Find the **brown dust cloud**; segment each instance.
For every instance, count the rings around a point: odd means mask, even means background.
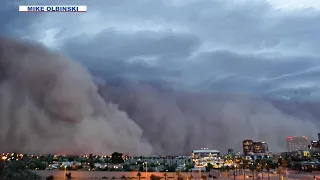
[[[263,98],[246,95],[235,95],[202,93],[192,92],[162,91],[149,85],[144,84],[127,82],[124,86],[115,86],[107,83],[98,85],[93,80],[93,76],[81,65],[38,44],[5,38],[0,38],[0,152],[51,153],[78,154],[84,153],[107,154],[117,151],[134,155],[167,154],[167,155],[190,154],[191,150],[205,147],[226,151],[229,147],[240,151],[242,140],[248,138],[267,142],[271,150],[278,151],[286,150],[284,138],[289,135],[304,135],[314,139],[319,130],[318,124],[314,119],[283,112],[271,102]]]
[[[73,154],[86,153],[105,154],[120,150],[125,153],[138,154],[150,154],[152,151],[152,147],[142,136],[142,129],[114,104],[105,102],[97,92],[97,86],[93,83],[91,75],[80,65],[48,50],[42,46],[10,39],[0,38],[0,151],[5,152],[48,153],[68,153]]]

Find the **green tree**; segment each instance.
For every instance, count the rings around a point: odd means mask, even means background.
[[[264,176],[263,171],[266,167],[267,165],[267,160],[265,159],[261,159],[260,162],[260,170],[262,175],[262,179],[264,178],[263,174]]]
[[[246,176],[245,171],[247,167],[248,163],[248,159],[247,161],[244,157],[242,160],[243,165],[242,163],[243,172],[244,180]]]
[[[209,172],[213,169],[213,165],[210,163],[208,163],[206,167],[206,171]]]
[[[226,171],[226,167],[225,166],[221,166],[220,168],[220,172],[225,172]]]
[[[271,163],[268,159],[266,167],[268,178],[268,180],[270,180],[270,171],[272,160]]]
[[[140,165],[139,168],[140,173],[141,172],[144,171],[143,166],[144,165]]]
[[[37,160],[36,160],[32,162],[34,164],[34,168],[40,170],[45,170],[46,169],[46,165],[43,161]]]
[[[191,164],[191,159],[189,158],[188,160],[188,164]]]
[[[150,167],[156,167],[156,164],[155,163],[151,163]]]
[[[76,170],[81,169],[83,169],[83,166],[81,165],[76,165]],[[107,168],[107,167],[106,166],[106,168]]]
[[[256,168],[255,165],[255,163],[252,163],[249,167],[249,168],[252,172],[253,180],[254,178],[254,172]]]
[[[28,155],[27,154],[23,154],[22,159],[23,161],[27,161],[28,159]]]
[[[194,165],[190,164],[187,164],[185,167],[185,171],[188,172],[190,171],[190,169],[194,168]]]
[[[130,165],[126,164],[124,164],[123,167],[123,171],[132,171],[132,168],[131,170]]]
[[[54,156],[50,154],[45,158],[47,163],[49,164],[53,162]]]
[[[25,165],[26,164],[20,161],[12,161],[7,164],[6,167],[3,167],[0,177],[1,180],[40,180],[41,178],[35,174],[30,172],[26,170]]]
[[[89,165],[91,169],[95,168],[93,156],[93,154],[89,154],[89,158],[88,159]]]
[[[169,166],[168,165],[167,171],[170,172],[175,172],[177,167],[177,164],[173,164]]]
[[[68,158],[68,162],[73,162],[74,161],[74,157],[70,156]]]
[[[228,166],[226,166],[227,173],[228,172],[230,171],[230,167]]]
[[[82,164],[86,163],[86,159],[81,157],[79,160],[81,164]]]
[[[115,164],[119,164],[124,162],[123,157],[122,158],[123,154],[121,153],[115,152],[110,156],[112,156],[111,159],[112,163]]]

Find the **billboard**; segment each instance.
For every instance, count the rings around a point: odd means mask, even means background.
[[[303,151],[303,156],[306,157],[310,157],[310,152],[308,151]]]
[[[254,142],[253,145],[253,152],[256,153],[264,153],[263,150],[263,143],[261,142]]]
[[[244,140],[243,143],[243,151],[244,155],[248,155],[249,153],[253,152],[253,141],[251,140]]]

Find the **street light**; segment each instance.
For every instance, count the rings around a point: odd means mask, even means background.
[[[66,165],[64,165],[64,180],[66,180]]]

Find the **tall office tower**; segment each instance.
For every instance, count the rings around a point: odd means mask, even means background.
[[[318,133],[318,141],[320,141],[320,133]]]
[[[261,142],[253,142],[253,152],[256,153],[264,153],[263,150],[263,143]]]
[[[287,145],[288,151],[289,152],[303,150],[308,150],[308,141],[306,136],[290,136],[286,138]]]
[[[266,142],[262,142],[262,149],[263,153],[265,153],[269,151],[268,148],[268,144]]]
[[[243,143],[243,153],[246,157],[247,156],[251,153],[253,152],[253,140],[244,140]]]

